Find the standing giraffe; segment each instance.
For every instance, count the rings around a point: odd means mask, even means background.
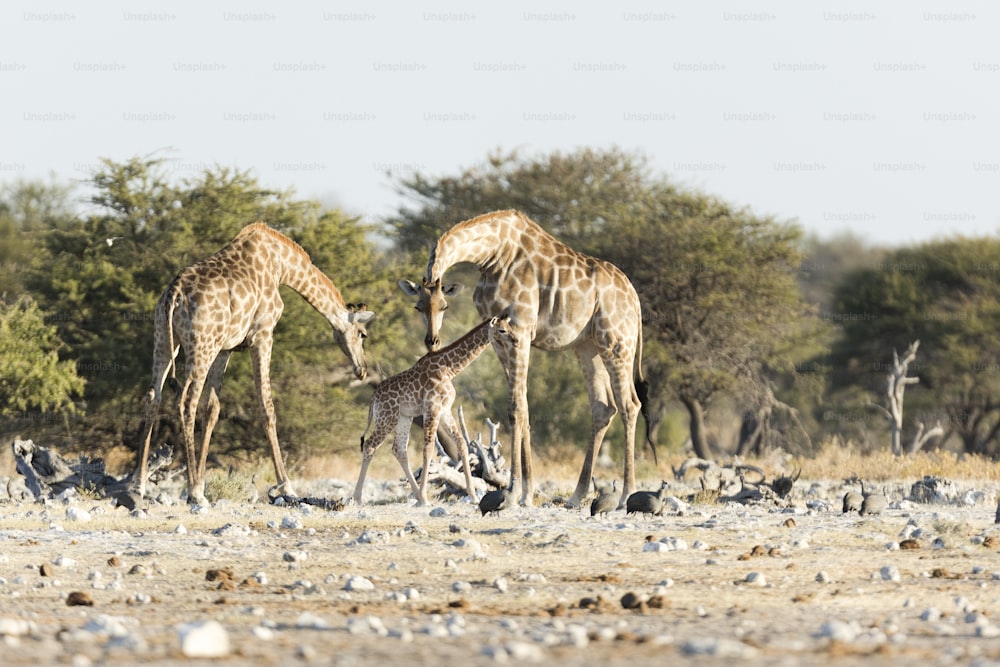
[[[625,274],[611,263],[582,254],[564,245],[519,211],[509,210],[482,215],[457,224],[437,240],[421,285],[403,279],[398,282],[405,293],[415,298],[426,328],[425,346],[433,350],[440,345],[439,335],[447,298],[461,292],[461,285],[441,283],[446,270],[457,263],[468,262],[477,265],[481,274],[472,298],[479,314],[487,318],[509,308],[515,334],[532,344],[496,349],[508,380],[512,446],[512,491],[519,486],[518,474],[525,476],[521,504],[531,505],[534,493],[527,394],[530,346],[547,351],[573,349],[585,378],[592,415],[592,438],[577,485],[569,504],[576,507],[588,492],[595,459],[613,417],[621,409],[625,430],[624,482],[619,507],[635,489],[634,454],[635,426],[641,410],[647,422],[647,440],[655,453],[655,445],[650,438],[644,404],[647,385],[641,374],[642,338],[641,308],[637,292]]]
[[[187,466],[189,501],[204,503],[204,479],[208,446],[220,409],[218,395],[231,352],[250,348],[254,378],[278,484],[293,496],[279,447],[269,374],[274,328],[284,310],[278,286],[290,286],[331,323],[335,341],[352,362],[356,378],[363,379],[368,375],[362,340],[368,336],[364,325],[375,313],[346,304],[333,282],[312,263],[307,253],[292,240],[260,222],[245,226],[229,244],[210,257],[180,271],[161,296],[156,306],[152,381],[145,398],[144,432],[134,482],[140,495],[144,495],[151,435],[168,373],[176,372],[175,359],[181,347],[185,351],[186,375],[179,401]],[[198,455],[194,448],[196,412],[208,408]]]
[[[447,347],[427,353],[410,368],[379,383],[372,396],[365,434],[361,437],[362,465],[353,498],[360,505],[367,470],[376,450],[390,432],[395,431],[393,452],[403,469],[419,505],[426,505],[426,488],[432,451],[439,424],[459,442],[463,439],[450,410],[457,395],[452,380],[492,343],[501,348],[518,345],[512,336],[505,316],[488,319]],[[424,445],[422,478],[418,485],[408,464],[407,449],[411,424],[418,415],[423,418]],[[469,496],[474,500],[475,495],[466,445],[460,445],[459,449]],[[374,424],[374,429],[370,437],[365,437]]]

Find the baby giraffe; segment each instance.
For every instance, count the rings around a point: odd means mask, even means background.
[[[419,506],[426,505],[426,488],[429,466],[439,423],[459,442],[463,440],[451,411],[456,394],[452,380],[492,343],[504,346],[517,344],[505,315],[485,321],[447,347],[428,353],[417,361],[413,367],[389,378],[377,385],[372,396],[365,434],[361,437],[362,466],[353,497],[355,503],[360,504],[367,470],[376,450],[390,432],[395,431],[393,450],[413,490]],[[423,417],[424,444],[423,467],[420,484],[416,481],[408,463],[407,448],[411,423],[418,415]],[[466,446],[462,445],[460,449],[467,488],[470,498],[476,500]],[[366,437],[373,424],[375,428],[370,437]]]

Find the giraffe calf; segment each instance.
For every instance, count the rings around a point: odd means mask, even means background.
[[[504,315],[485,321],[447,347],[428,353],[417,361],[414,366],[381,382],[375,389],[370,403],[368,423],[361,439],[362,461],[360,473],[353,496],[354,502],[360,504],[367,471],[375,452],[390,432],[395,432],[393,452],[403,469],[419,505],[426,505],[426,488],[430,461],[439,424],[449,431],[458,442],[462,442],[462,437],[451,411],[456,394],[452,380],[492,343],[499,345],[517,345]],[[423,418],[424,444],[423,471],[419,485],[408,465],[407,448],[412,420],[419,416]],[[476,499],[466,446],[459,446],[469,497]]]

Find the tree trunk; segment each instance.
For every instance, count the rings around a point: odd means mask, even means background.
[[[681,396],[680,399],[687,409],[689,413],[690,423],[690,435],[695,456],[707,460],[712,460],[712,455],[707,440],[704,418],[704,411],[703,407],[698,399],[686,396]]]

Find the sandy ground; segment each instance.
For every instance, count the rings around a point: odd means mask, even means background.
[[[875,518],[840,513],[841,483],[799,480],[789,506],[674,502],[661,517],[629,517],[622,510],[600,518],[551,503],[484,517],[468,500],[439,501],[423,508],[385,493],[377,502],[336,511],[223,501],[196,511],[183,504],[154,504],[134,514],[103,500],[71,499],[38,504],[0,499],[0,634],[5,644],[0,660],[4,665],[334,664],[481,664],[536,662],[565,665],[705,664],[796,665],[1000,664],[998,528],[994,523],[997,489],[968,485],[954,497],[931,503],[905,501],[911,480],[890,485],[890,508]],[[183,624],[216,620],[230,645],[221,658],[189,657]],[[345,496],[353,489],[348,482],[325,481],[300,488],[302,495]],[[682,485],[671,490],[683,501],[693,488]]]

